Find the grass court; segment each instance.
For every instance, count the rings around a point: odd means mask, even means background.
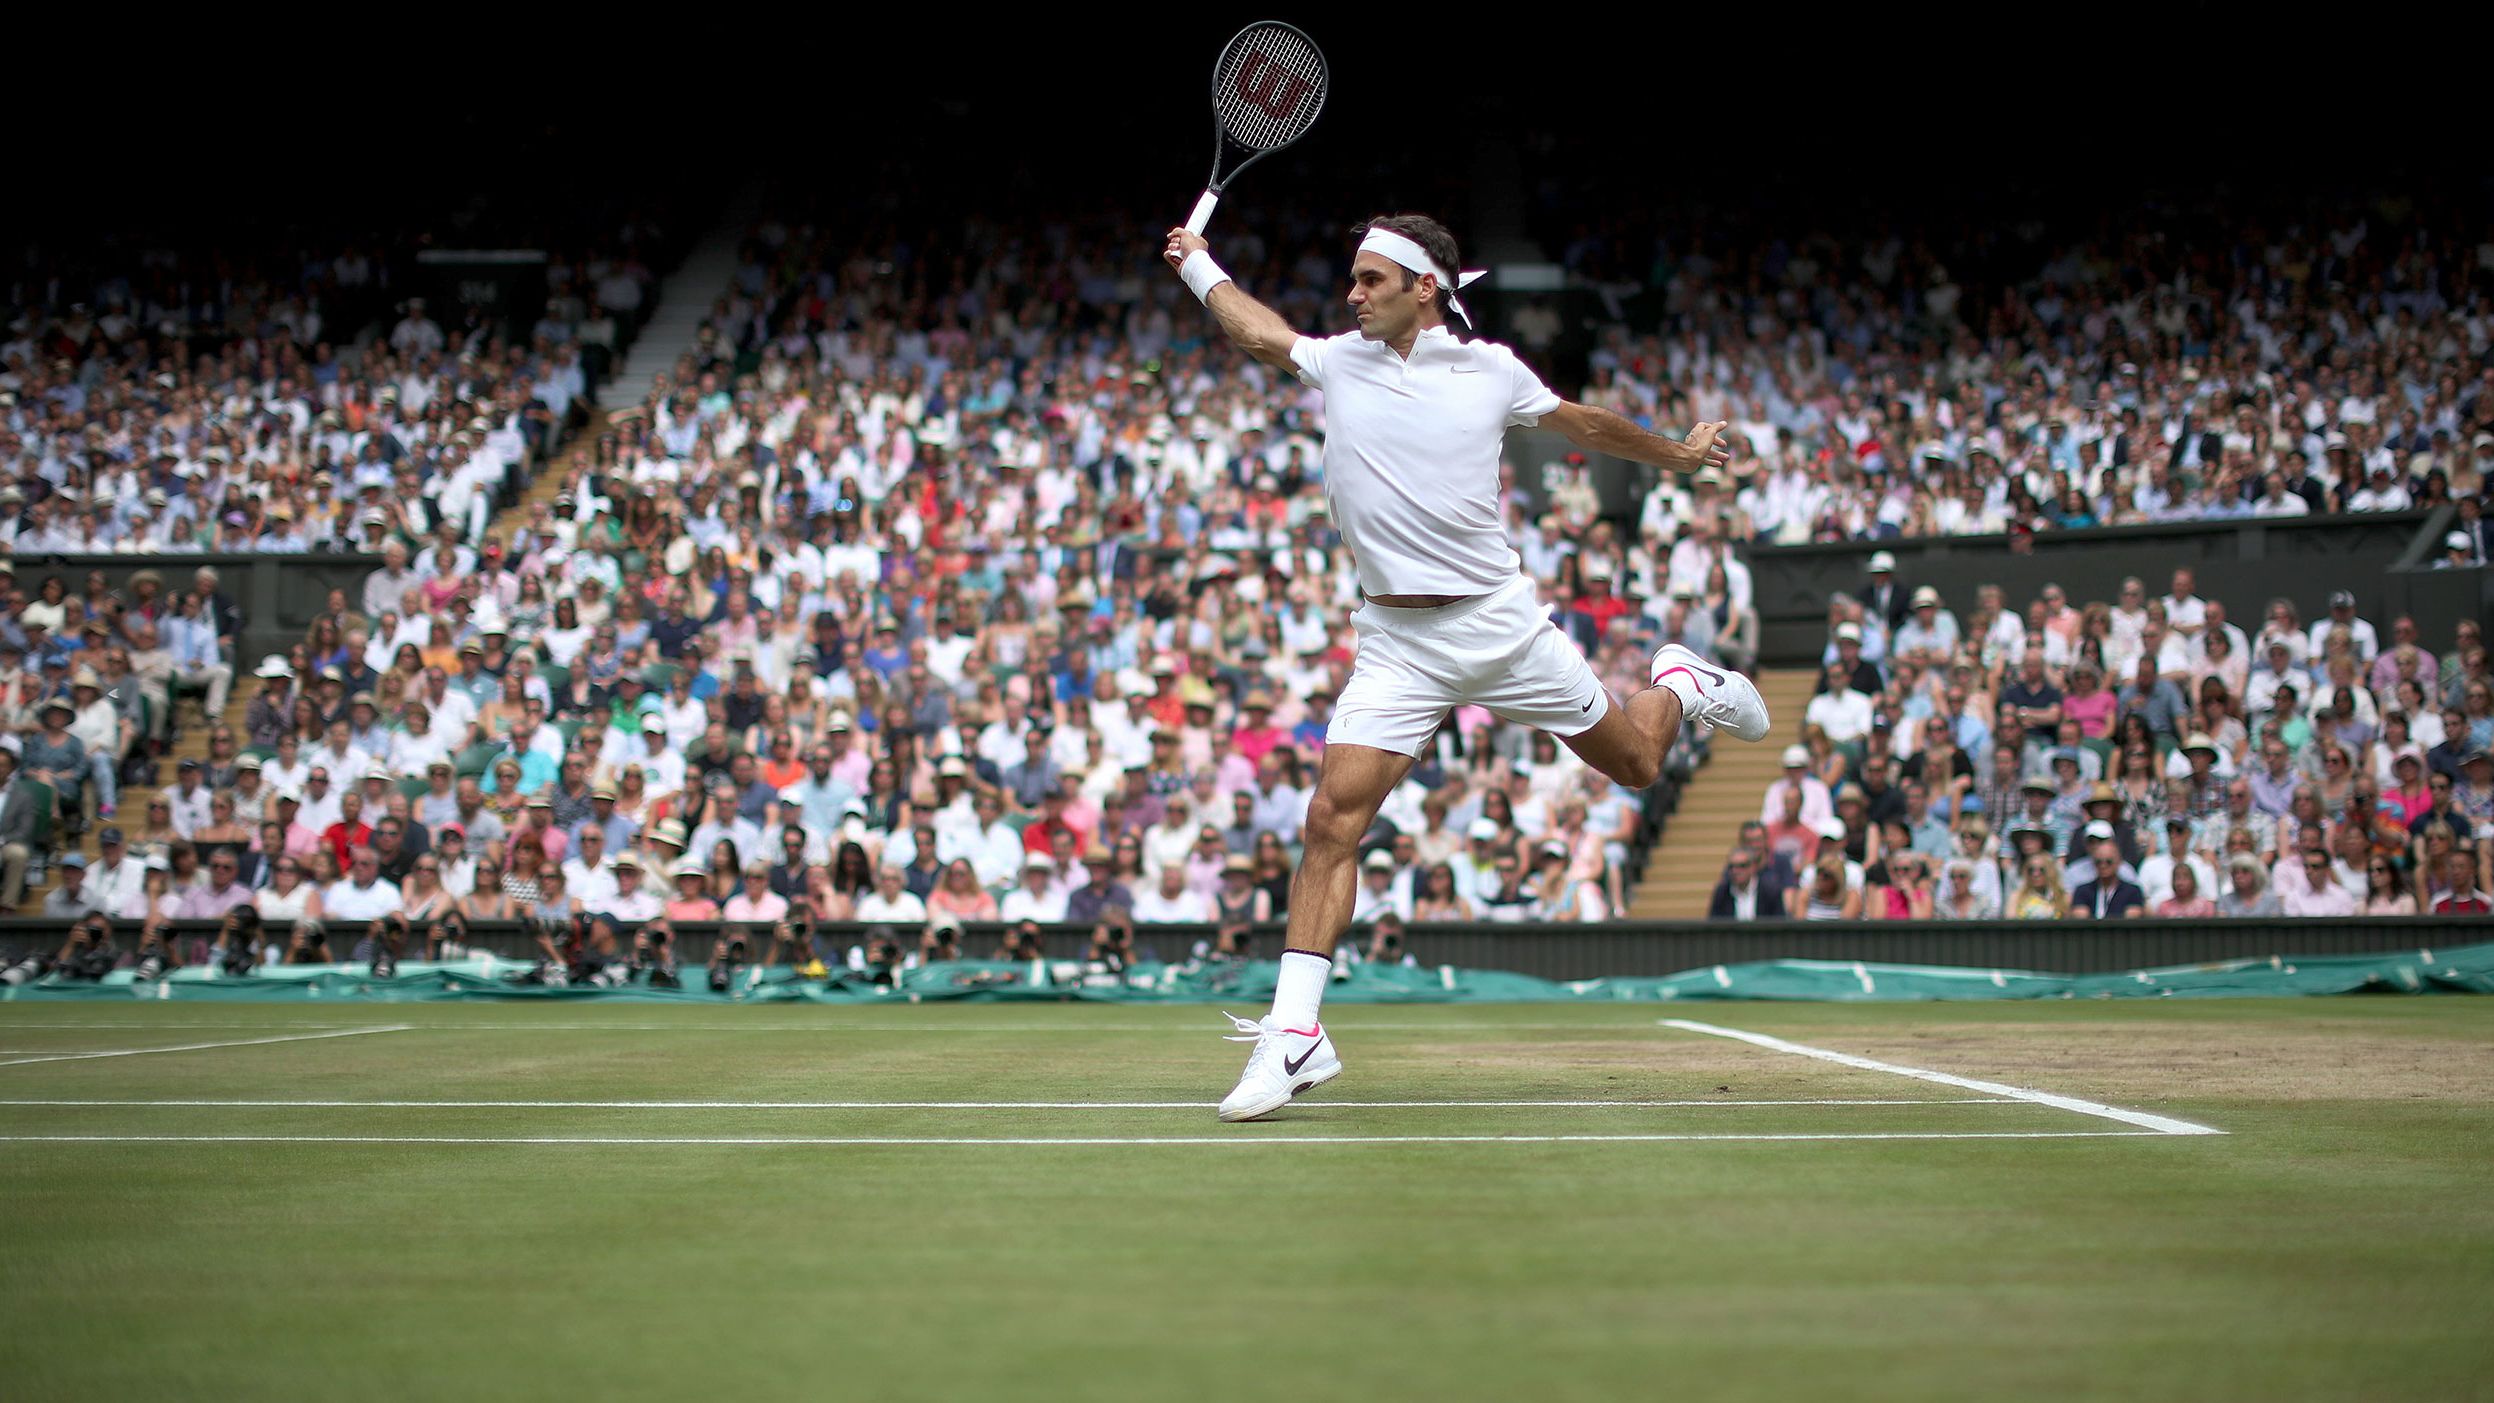
[[[2493,1396],[2494,1001],[2453,996],[2286,1001],[1808,1005],[1342,1007],[1328,1012],[1346,1074],[1268,1122],[1224,1127],[1211,1112],[1245,1055],[1210,1009],[1068,1005],[709,1009],[640,1005],[16,1005],[0,1008],[0,1374],[15,1397],[1169,1399],[1214,1393],[1309,1398],[2480,1398]]]

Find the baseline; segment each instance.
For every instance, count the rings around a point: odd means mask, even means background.
[[[666,1100],[108,1099],[0,1098],[0,1106],[65,1108],[490,1109],[719,1110],[1208,1110],[1218,1103],[1187,1101],[672,1101]],[[1742,1100],[1572,1100],[1312,1101],[1309,1106],[1340,1109],[1633,1108],[2021,1105],[2015,1098],[1972,1097],[1928,1099],[1849,1098]]]
[[[1507,1135],[1373,1135],[1142,1137],[686,1137],[399,1136],[253,1135],[0,1135],[0,1143],[327,1144],[593,1146],[855,1147],[1210,1146],[1296,1145],[1640,1143],[1677,1142],[1759,1142],[2053,1139],[2160,1137],[2166,1133],[2147,1130],[2084,1130],[2072,1131],[1934,1132],[1849,1132]]]

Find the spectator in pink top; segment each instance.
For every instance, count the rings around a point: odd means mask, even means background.
[[[2101,672],[2090,662],[2081,661],[2072,665],[2068,672],[2069,684],[2063,696],[2063,719],[2076,722],[2084,739],[2101,740],[2110,738],[2117,708],[2117,695],[2104,685]]]

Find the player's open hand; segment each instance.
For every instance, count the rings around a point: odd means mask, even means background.
[[[1208,241],[1198,234],[1193,233],[1181,226],[1169,230],[1163,256],[1173,269],[1179,266],[1193,251],[1208,249]]]
[[[1722,469],[1729,463],[1729,448],[1717,441],[1727,426],[1727,420],[1697,424],[1683,441],[1689,447],[1698,451],[1701,456],[1700,468]]]

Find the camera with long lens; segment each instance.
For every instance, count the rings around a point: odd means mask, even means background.
[[[99,916],[87,919],[74,928],[73,947],[64,971],[75,978],[98,982],[112,972],[118,960],[109,922]]]
[[[748,949],[744,937],[738,935],[723,942],[714,956],[708,975],[708,983],[712,993],[727,994],[732,987],[735,970],[742,967],[748,960]]]
[[[632,968],[632,973],[646,975],[646,981],[651,987],[680,988],[680,980],[675,967],[669,930],[662,924],[654,924],[635,935]]]
[[[0,970],[0,985],[15,987],[32,982],[43,974],[46,961],[40,954],[30,954]]]
[[[229,910],[219,961],[220,973],[234,977],[249,975],[257,967],[262,921],[256,907],[246,904]]]
[[[469,953],[465,943],[468,933],[466,920],[462,913],[453,910],[428,929],[428,941],[432,943],[435,958],[445,960],[464,958]]]

